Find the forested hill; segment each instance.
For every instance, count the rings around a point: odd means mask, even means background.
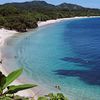
[[[100,16],[100,9],[93,9],[87,8],[77,5],[73,4],[63,3],[59,5],[54,5],[46,3],[48,2],[42,1],[30,1],[32,2],[16,3],[9,3],[2,5],[0,5],[0,27],[3,27],[11,30],[14,29],[18,31],[25,32],[23,31],[27,31],[27,29],[35,28],[38,27],[37,22],[38,21],[43,21],[51,19],[63,18],[67,17],[84,16]]]
[[[30,10],[33,10],[43,8],[41,9],[46,8],[50,10],[55,10],[56,8],[56,10],[60,8],[69,9],[74,10],[83,9],[85,8],[78,5],[73,4],[63,3],[59,5],[53,5],[48,3],[44,1],[34,1],[30,2],[18,3],[13,3],[3,4],[5,5],[9,5],[16,6],[18,8],[28,9],[27,8]],[[39,8],[39,7],[40,7],[41,8]]]

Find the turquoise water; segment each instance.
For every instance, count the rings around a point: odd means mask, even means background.
[[[19,38],[18,37],[17,35],[14,39],[14,41],[12,38],[13,44],[10,39],[10,44],[8,45],[12,45],[14,53],[16,59],[13,64],[16,64],[17,68],[19,66],[24,66],[24,67],[27,77],[31,79],[39,85],[40,91],[38,89],[38,92],[42,92],[39,94],[42,94],[46,92],[62,92],[67,95],[70,100],[100,100],[100,48],[100,20],[99,18],[95,18],[87,19],[89,18],[85,19],[81,19],[75,20],[64,21],[50,25],[41,27],[37,29],[27,33],[23,36]],[[54,86],[59,85],[61,88],[61,90],[57,90]]]

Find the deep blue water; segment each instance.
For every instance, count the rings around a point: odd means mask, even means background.
[[[100,85],[100,18],[95,18],[97,19],[85,19],[74,21],[68,24],[67,27],[68,29],[65,30],[64,35],[64,42],[66,46],[66,43],[68,40],[73,51],[77,56],[72,56],[70,57],[66,55],[60,60],[68,62],[72,62],[78,65],[79,66],[86,68],[90,68],[87,70],[66,70],[61,68],[61,69],[54,71],[57,72],[55,73],[59,75],[70,76],[75,76],[73,77],[77,76],[83,81],[90,85]]]
[[[29,35],[24,36],[24,38],[19,41],[17,39],[18,43],[14,47],[16,51],[16,60],[17,66],[24,66],[26,72],[28,77],[29,77],[33,80],[38,84],[42,87],[41,89],[42,93],[43,91],[50,92],[62,92],[67,95],[70,99],[71,100],[100,100],[100,18],[88,18],[86,19],[80,19],[74,20],[64,21],[43,27],[37,29],[31,32],[28,32]],[[55,85],[59,85],[62,89],[60,91],[55,88]]]

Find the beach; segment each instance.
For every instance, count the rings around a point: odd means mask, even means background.
[[[11,37],[15,35],[16,34],[18,34],[18,32],[17,32],[13,30],[14,31],[4,29],[3,27],[1,30],[0,28],[0,47],[2,47],[5,43],[6,40]],[[79,19],[82,18],[87,18],[89,17],[74,17],[72,18],[65,18],[54,20],[50,20],[43,22],[38,22],[38,26],[41,27],[43,26],[52,24],[58,22],[65,20]],[[28,90],[27,90],[20,92],[16,93],[19,95],[28,97],[26,96],[31,97],[35,96],[35,94],[33,93],[34,92],[30,90],[32,89]],[[4,65],[3,67],[1,63],[0,68],[0,72],[1,70],[3,74],[8,75],[8,73],[7,68],[5,71]],[[21,84],[21,82],[19,82],[18,80],[12,83],[15,85]],[[2,55],[0,51],[0,61],[2,59]],[[90,17],[89,18],[93,18],[94,17]]]
[[[100,17],[100,16],[91,16],[89,17],[85,16],[83,17],[77,17],[65,18],[61,18],[54,20],[41,21],[38,22],[38,27],[39,27],[51,24],[62,21],[67,20],[77,19],[86,18],[96,18]]]
[[[38,27],[49,25],[54,23],[66,20],[78,19],[81,18],[88,18],[86,17],[73,17],[71,18],[62,18],[54,20],[41,21],[38,22]]]
[[[5,28],[1,28],[0,31],[0,49],[4,44],[5,40],[17,33],[18,33],[18,32],[4,29]],[[6,75],[7,75],[7,73],[2,66],[1,64],[0,67],[0,71],[4,72],[2,73]],[[0,61],[2,59],[2,55],[0,50]]]
[[[18,32],[13,30],[9,30],[2,28],[0,30],[0,49],[4,44],[5,46],[5,41],[9,38],[15,35],[16,34],[18,34]],[[19,92],[15,95],[18,95],[28,97],[34,96],[34,93],[30,90],[27,90]],[[4,65],[3,67],[1,63],[0,65],[0,70],[3,74],[7,76],[9,74],[9,70],[4,68]],[[17,85],[22,84],[19,80],[15,80],[12,84],[13,85]],[[1,48],[0,50],[0,61],[1,59],[3,64],[2,54],[1,53]]]

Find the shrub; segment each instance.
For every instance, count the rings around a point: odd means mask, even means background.
[[[61,93],[59,93],[55,94],[51,93],[47,95],[42,97],[39,97],[38,100],[68,100],[67,97],[66,97]]]

